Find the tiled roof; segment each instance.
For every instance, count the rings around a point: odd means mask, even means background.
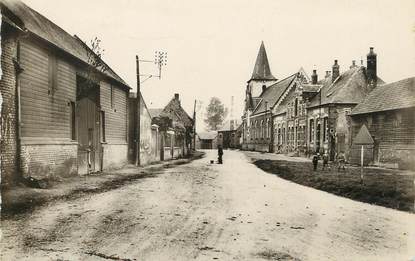
[[[259,97],[261,100],[254,112],[254,114],[257,114],[263,112],[267,110],[266,106],[266,102],[268,102],[268,109],[275,105],[275,104],[280,98],[284,92],[290,85],[296,77],[297,73],[294,74],[268,87]]]
[[[351,104],[355,104],[360,103],[363,99],[371,91],[367,84],[367,80],[366,71],[365,67],[361,66],[357,66],[352,68],[351,68],[343,73],[337,78],[336,78],[333,83],[331,77],[326,78],[321,82],[322,86],[321,91],[321,99],[319,95],[315,96],[310,102],[310,107],[327,104],[336,103]],[[382,84],[384,82],[378,77],[378,84]]]
[[[198,139],[205,140],[212,140],[216,138],[217,136],[217,132],[215,131],[212,131],[208,132],[203,132],[197,133],[197,136],[200,138]]]
[[[276,80],[274,76],[271,73],[267,56],[266,51],[264,45],[264,43],[262,42],[259,50],[254,68],[251,79],[260,80]]]
[[[413,107],[415,107],[415,77],[405,79],[391,83],[377,86],[365,99],[352,110],[352,115],[391,110]]]
[[[2,0],[1,3],[15,16],[23,23],[23,28],[55,46],[65,52],[86,63],[90,62],[89,56],[94,53],[77,37],[72,36],[55,24],[19,0]],[[106,71],[103,73],[125,86],[128,87],[124,80],[120,77],[107,65]]]

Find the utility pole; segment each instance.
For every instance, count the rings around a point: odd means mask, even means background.
[[[141,100],[140,81],[139,61],[138,55],[136,55],[136,67],[137,87],[137,122],[136,141],[136,160],[135,162],[136,166],[140,166],[140,147],[141,121]]]
[[[140,165],[140,152],[141,130],[141,92],[140,87],[142,82],[140,82],[140,76],[144,76],[146,77],[143,82],[153,77],[157,77],[157,78],[161,79],[161,75],[162,67],[167,65],[167,52],[155,51],[155,57],[154,61],[150,60],[139,60],[138,54],[136,57],[136,66],[137,88],[137,122],[136,127],[137,129],[135,134],[136,136],[136,142],[135,147],[136,145],[135,165],[138,166]],[[158,75],[146,74],[140,75],[139,63],[141,62],[153,63],[157,65],[158,69]]]
[[[194,145],[194,149],[196,152],[196,106],[197,100],[195,100],[194,105],[193,123],[194,121],[193,130],[194,128],[193,132],[194,131],[193,135],[194,137],[193,136],[194,142],[193,141]]]

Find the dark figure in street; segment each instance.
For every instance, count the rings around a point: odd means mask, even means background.
[[[218,162],[219,164],[223,164],[222,155],[223,157],[223,149],[221,145],[218,145]]]
[[[345,171],[345,157],[343,152],[340,152],[337,157],[338,166],[338,170],[339,172],[342,168],[343,171]]]
[[[325,170],[326,168],[330,169],[329,164],[328,166],[329,157],[326,151],[325,154],[324,152],[322,159],[323,157],[323,168],[321,169]]]
[[[318,162],[320,156],[319,153],[318,153],[314,154],[314,155],[312,159],[313,166],[313,170],[315,171],[317,170]]]

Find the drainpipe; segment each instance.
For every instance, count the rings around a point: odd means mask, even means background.
[[[17,47],[16,58],[13,58],[13,61],[15,69],[15,80],[16,112],[16,119],[17,123],[16,128],[16,155],[17,175],[17,180],[19,180],[23,178],[23,174],[21,160],[21,155],[22,151],[21,146],[21,103],[20,84],[19,75],[23,72],[23,68],[21,67],[19,62],[20,60],[20,43],[21,42],[17,41]]]

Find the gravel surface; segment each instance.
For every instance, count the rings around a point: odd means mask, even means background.
[[[75,199],[61,200],[1,222],[2,236],[0,247],[0,260],[221,260],[408,260],[415,255],[415,215],[381,207],[353,201],[286,181],[256,168],[242,152],[225,150],[224,165],[209,164],[210,159],[216,159],[216,151],[210,151],[205,158],[158,172],[150,177],[132,181],[112,190],[87,195]]]

